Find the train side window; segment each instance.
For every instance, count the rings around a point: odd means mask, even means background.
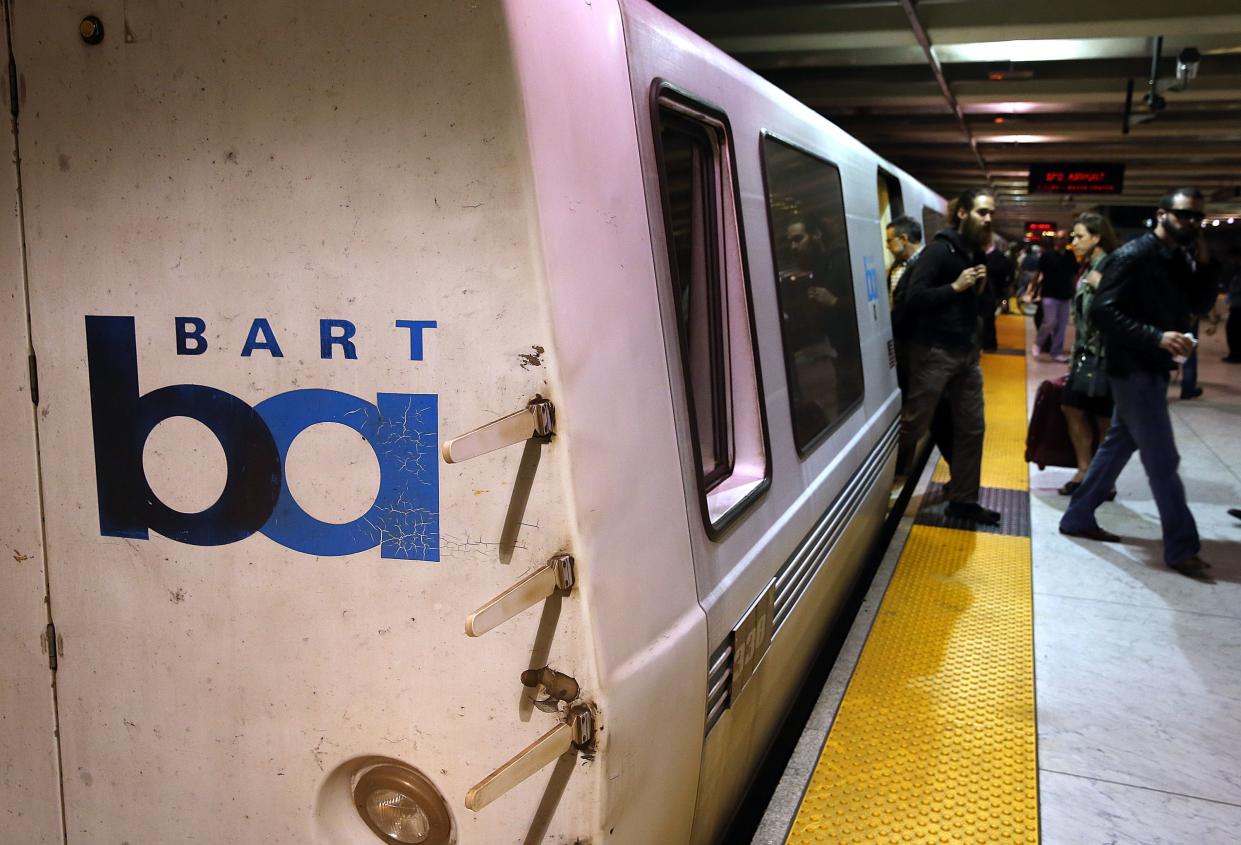
[[[656,89],[655,110],[657,152],[675,312],[704,520],[712,537],[767,487],[768,469],[765,425],[748,287],[729,131],[725,116],[665,86]]]
[[[782,333],[794,438],[799,454],[805,456],[863,401],[864,389],[863,368],[840,173],[836,165],[764,133],[762,149]]]

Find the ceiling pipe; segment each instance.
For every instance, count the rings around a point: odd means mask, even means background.
[[[924,52],[931,70],[947,103],[950,106],[988,184],[993,183],[990,169],[980,153],[977,140],[971,132],[959,103],[952,92],[941,66],[933,51],[930,39],[914,7],[915,0],[899,0],[901,6],[905,12],[914,35]]]

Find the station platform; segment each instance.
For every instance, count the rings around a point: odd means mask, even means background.
[[[948,468],[933,454],[760,826],[753,845],[817,843],[1191,843],[1203,845],[1241,842],[1241,523],[1227,509],[1241,507],[1241,366],[1224,363],[1223,329],[1203,336],[1199,351],[1200,397],[1182,401],[1175,377],[1169,395],[1183,479],[1211,569],[1209,580],[1193,580],[1163,565],[1158,514],[1136,454],[1117,482],[1118,498],[1098,509],[1099,524],[1124,538],[1118,545],[1060,536],[1057,525],[1069,499],[1057,492],[1074,471],[1024,463],[1025,430],[1038,384],[1066,372],[1066,365],[1026,353],[1033,341],[1033,321],[1013,314],[998,318],[1000,351],[983,356],[987,421],[981,502],[1005,513],[1000,526],[976,528],[944,517],[942,491]]]

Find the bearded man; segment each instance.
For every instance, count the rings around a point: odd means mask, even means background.
[[[910,312],[917,315],[909,345],[909,388],[902,407],[898,468],[907,470],[917,443],[929,428],[942,397],[946,399],[952,424],[951,478],[945,489],[948,504],[945,512],[948,517],[986,524],[999,524],[1000,513],[979,504],[981,460],[985,428],[982,374],[979,363],[978,333],[982,291],[987,283],[984,249],[991,245],[995,200],[988,188],[968,189],[950,203],[948,211],[952,227],[940,231],[921,254],[912,271],[906,299]]]
[[[1108,380],[1114,402],[1113,422],[1059,524],[1061,534],[1107,542],[1118,542],[1122,538],[1100,527],[1094,516],[1134,451],[1139,452],[1160,517],[1165,564],[1184,575],[1204,579],[1209,565],[1199,557],[1200,540],[1178,471],[1179,461],[1167,404],[1169,372],[1194,351],[1194,339],[1188,333],[1195,315],[1207,312],[1215,300],[1215,268],[1203,237],[1204,197],[1195,187],[1172,190],[1161,199],[1153,230],[1123,245],[1109,256],[1090,313],[1090,321],[1103,334]]]

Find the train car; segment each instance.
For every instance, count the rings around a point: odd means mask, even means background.
[[[940,214],[942,200],[820,117],[639,0],[161,4],[54,0],[35,8],[6,4],[14,166],[4,169],[3,292],[0,523],[2,840],[17,843],[709,843],[720,837],[879,531],[890,493],[899,407],[884,281],[883,224],[896,213]]]

